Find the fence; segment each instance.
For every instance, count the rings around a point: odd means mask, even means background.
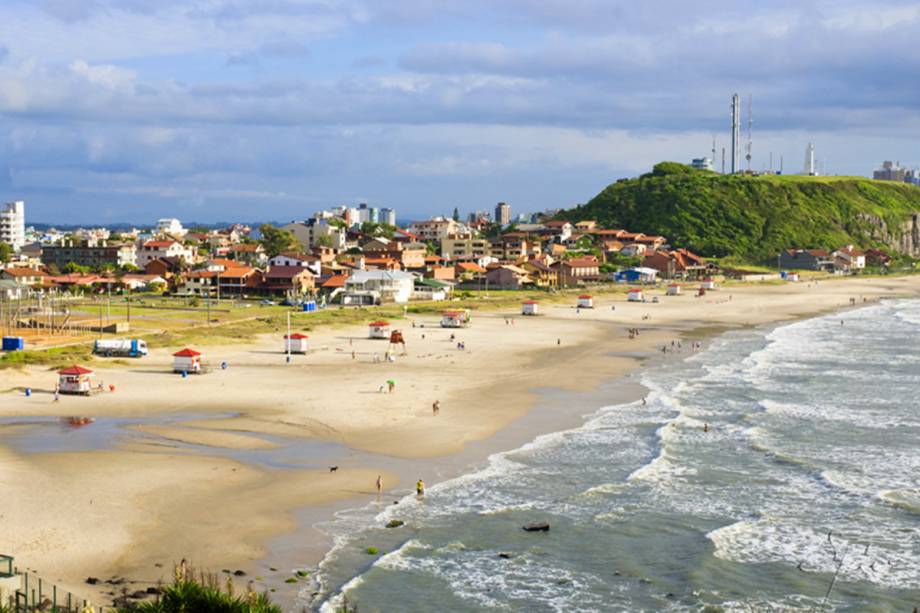
[[[55,612],[56,613],[80,613],[90,604],[88,600],[47,582],[27,571],[21,571],[13,565],[13,557],[0,555],[0,611],[8,611],[12,613]],[[116,613],[117,608],[93,606],[94,613]]]

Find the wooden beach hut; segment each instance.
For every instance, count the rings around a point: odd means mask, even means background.
[[[715,280],[711,277],[707,277],[702,280],[700,288],[709,291],[716,289],[716,284]]]
[[[464,328],[468,326],[470,320],[468,311],[446,311],[442,314],[442,318],[440,324],[442,328]]]
[[[644,294],[642,289],[638,288],[632,288],[627,293],[627,300],[630,302],[644,302]]]
[[[179,373],[200,373],[202,369],[201,353],[191,348],[185,348],[182,350],[173,354],[174,360],[174,372]]]
[[[387,340],[390,336],[389,328],[390,324],[384,321],[376,321],[369,324],[369,339],[376,339]]]
[[[93,371],[84,367],[77,365],[73,365],[58,371],[59,377],[58,389],[60,393],[69,394],[78,394],[89,395],[93,389]]]
[[[285,341],[285,352],[304,354],[307,352],[308,344],[308,336],[301,333],[295,332],[284,337]]]
[[[681,286],[678,284],[669,284],[666,292],[668,296],[676,296],[681,295]]]
[[[523,315],[537,315],[539,311],[539,305],[537,301],[523,301],[521,311]]]
[[[577,308],[594,308],[594,301],[593,296],[589,295],[580,295],[577,299]]]

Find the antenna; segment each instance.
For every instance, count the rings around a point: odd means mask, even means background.
[[[726,166],[726,150],[724,146],[721,149],[721,168],[722,174],[725,174]]]
[[[773,172],[773,152],[771,151],[769,155],[769,170],[772,175]]]
[[[737,93],[732,96],[731,110],[732,122],[731,157],[731,173],[734,174],[740,170],[740,134],[741,118],[740,99]]]
[[[780,157],[780,164],[779,173],[781,174],[783,173],[783,169],[784,161],[782,154]]]
[[[752,139],[753,119],[752,106],[753,104],[752,99],[752,95],[749,95],[748,114],[748,137],[746,147],[746,152],[747,170],[751,172],[752,166]]]
[[[713,135],[712,140],[712,161],[714,165],[716,161],[716,137],[717,136]]]

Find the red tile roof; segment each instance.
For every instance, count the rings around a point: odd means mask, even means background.
[[[186,348],[172,355],[175,357],[193,357],[200,356],[201,353],[189,348]]]
[[[369,327],[382,327],[389,326],[389,323],[384,321],[377,321],[369,323]]]
[[[304,340],[309,338],[308,336],[301,333],[296,333],[296,332],[289,335],[285,335],[284,339]]]
[[[93,371],[84,367],[77,365],[73,365],[58,371],[58,374],[65,375],[83,375],[92,374]]]

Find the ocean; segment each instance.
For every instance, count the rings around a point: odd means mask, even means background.
[[[644,401],[602,407],[576,429],[545,435],[518,449],[494,455],[477,471],[430,487],[422,501],[409,494],[397,504],[377,504],[343,513],[321,527],[337,542],[319,567],[313,587],[302,592],[299,606],[334,612],[344,595],[362,611],[471,612],[484,610],[549,612],[622,611],[911,611],[920,601],[920,300],[891,300],[840,313],[767,328],[728,332],[694,353],[685,343],[680,356],[635,375],[650,390]],[[550,532],[529,533],[521,528],[531,522],[549,522]],[[405,521],[403,528],[383,528],[391,518]]]

